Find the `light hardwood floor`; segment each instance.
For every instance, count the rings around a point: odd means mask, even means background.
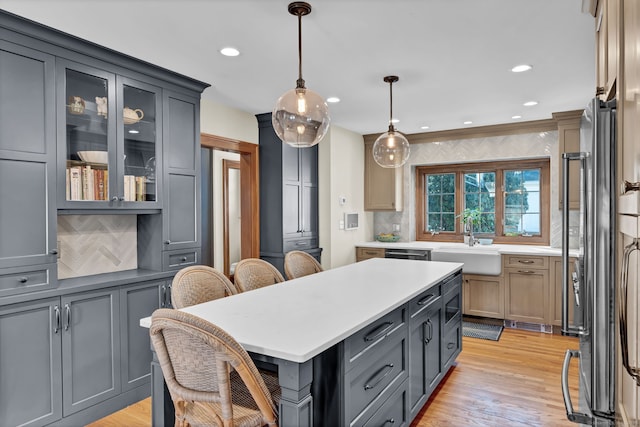
[[[461,427],[466,426],[499,427],[571,427],[577,425],[567,421],[561,392],[560,379],[562,362],[566,348],[577,348],[577,339],[554,335],[506,328],[498,342],[463,337],[463,350],[455,366],[413,423],[411,427]],[[140,402],[89,425],[91,427],[151,427],[150,398]],[[577,396],[577,379],[571,385],[572,396]],[[576,367],[570,377],[577,378]]]

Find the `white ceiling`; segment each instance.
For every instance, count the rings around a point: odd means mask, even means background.
[[[313,11],[303,18],[303,75],[308,87],[324,97],[338,96],[342,102],[330,105],[332,123],[362,134],[386,132],[389,116],[389,88],[382,78],[393,73],[401,78],[393,87],[393,107],[397,130],[407,134],[423,132],[421,126],[428,125],[431,131],[462,128],[464,120],[471,120],[475,126],[514,122],[511,116],[522,115],[521,121],[551,118],[551,113],[583,108],[595,92],[594,17],[581,12],[581,0],[310,0]],[[297,18],[287,12],[287,0],[0,0],[0,8],[211,84],[203,96],[216,102],[252,113],[269,112],[281,94],[294,87],[297,76]],[[217,51],[224,46],[235,46],[242,54],[234,58],[223,57]],[[518,74],[510,72],[511,67],[523,63],[531,64],[534,70]],[[532,100],[539,101],[537,106],[524,108],[523,103]]]

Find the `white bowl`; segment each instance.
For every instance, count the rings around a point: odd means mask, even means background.
[[[80,158],[84,161],[89,163],[104,164],[108,163],[108,151],[78,151],[77,153]]]
[[[493,243],[493,239],[489,238],[479,238],[478,241],[480,245],[490,245]]]

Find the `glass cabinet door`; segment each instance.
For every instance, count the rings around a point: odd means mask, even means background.
[[[119,134],[122,128],[122,137],[117,139],[122,141],[122,156],[118,156],[118,162],[122,161],[122,168],[123,174],[118,185],[123,187],[121,193],[124,198],[124,202],[157,202],[159,193],[157,187],[158,167],[161,163],[158,158],[160,145],[158,140],[160,133],[158,117],[161,97],[158,88],[123,78],[118,78],[118,93],[122,95],[118,102],[118,110],[122,119],[119,125]]]
[[[110,185],[110,176],[113,171],[111,167],[110,152],[114,148],[115,134],[109,107],[109,100],[112,99],[114,76],[106,73],[82,67],[75,69],[64,67],[64,91],[65,109],[60,114],[64,119],[64,136],[65,182],[66,186],[65,201],[110,201],[113,191]]]

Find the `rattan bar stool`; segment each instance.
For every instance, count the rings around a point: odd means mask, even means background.
[[[293,279],[316,273],[323,271],[323,269],[314,257],[306,252],[295,250],[287,253],[284,259],[284,266],[285,274],[288,279]]]
[[[278,404],[281,394],[277,376],[259,372],[249,355],[236,340],[219,327],[199,317],[178,310],[158,309],[152,315],[150,336],[175,408],[175,425],[180,427],[193,426],[278,426]]]
[[[234,277],[236,286],[239,292],[245,292],[285,281],[283,275],[271,264],[261,259],[255,258],[248,258],[239,261],[235,268]]]
[[[197,265],[183,268],[174,277],[171,288],[171,294],[172,304],[174,308],[178,309],[193,305],[228,296],[237,294],[238,292],[236,288],[226,276],[218,270],[212,267],[204,265]]]

